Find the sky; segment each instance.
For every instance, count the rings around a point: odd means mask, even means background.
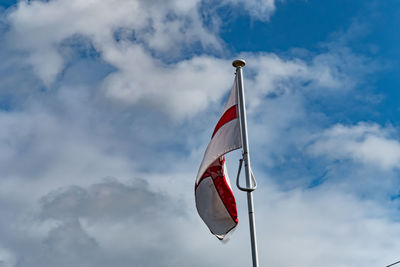
[[[222,243],[213,236],[197,214],[194,199],[194,182],[204,152],[233,82],[235,69],[230,65],[234,59],[243,58],[247,63],[243,70],[252,168],[259,184],[254,196],[260,266],[356,267],[385,266],[400,259],[400,77],[400,31],[400,6],[398,0],[221,0],[101,0],[0,0],[0,267],[127,266],[250,266],[251,258],[246,195],[233,187],[238,205],[239,225],[228,242]],[[232,179],[236,174],[240,152],[236,150],[227,156],[228,171]]]

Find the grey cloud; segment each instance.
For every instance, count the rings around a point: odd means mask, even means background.
[[[45,219],[55,219],[64,221],[75,220],[82,218],[93,222],[98,220],[117,221],[132,218],[141,223],[151,220],[158,220],[166,216],[183,216],[182,212],[177,209],[177,203],[174,203],[165,195],[151,191],[147,182],[140,180],[133,185],[125,185],[116,181],[95,184],[86,189],[78,186],[74,186],[57,190],[48,194],[41,199],[42,210],[41,217]]]
[[[5,235],[10,242],[6,243],[5,249],[0,248],[0,261],[2,257],[9,262],[14,261],[17,267],[33,266],[133,266],[174,266],[174,262],[185,261],[184,252],[186,248],[179,245],[181,235],[178,221],[188,221],[185,205],[178,200],[170,197],[165,194],[152,190],[146,182],[140,179],[131,184],[124,184],[114,179],[86,187],[73,186],[53,191],[40,199],[40,212],[29,219],[30,223],[39,228],[45,229],[42,233],[22,220],[18,220],[13,223],[19,226]],[[4,225],[0,233],[13,227]],[[171,246],[176,248],[175,252],[170,251]]]
[[[101,265],[104,259],[101,255],[101,251],[95,239],[87,234],[82,228],[78,220],[74,220],[65,223],[53,229],[49,232],[48,236],[43,242],[44,250],[42,256],[39,261],[33,264],[37,266],[41,265],[46,266],[88,266]],[[21,266],[25,266],[25,264],[21,264]]]

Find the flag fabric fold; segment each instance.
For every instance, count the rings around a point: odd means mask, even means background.
[[[196,206],[199,214],[210,230],[217,238],[222,239],[238,225],[236,202],[230,184],[226,168],[224,155],[229,152],[242,147],[241,140],[239,118],[238,113],[236,79],[235,81],[221,116],[212,134],[211,140],[208,145],[198,172],[195,185],[195,192]]]

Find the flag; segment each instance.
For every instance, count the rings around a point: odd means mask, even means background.
[[[226,170],[225,159],[224,155],[229,152],[242,147],[241,140],[239,118],[238,113],[236,79],[235,81],[221,116],[212,134],[211,140],[208,145],[198,172],[195,184],[195,194],[196,206],[199,214],[212,233],[218,238],[222,240],[226,235],[238,225],[236,202],[230,184],[229,178]]]

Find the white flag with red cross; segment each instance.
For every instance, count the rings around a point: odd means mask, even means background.
[[[236,202],[231,187],[225,164],[225,154],[236,149],[242,148],[241,140],[239,118],[238,113],[236,79],[235,81],[221,116],[213,132],[211,140],[208,145],[198,172],[195,185],[195,192],[196,206],[199,214],[210,230],[216,237],[222,240],[226,235],[236,227],[238,223]]]

